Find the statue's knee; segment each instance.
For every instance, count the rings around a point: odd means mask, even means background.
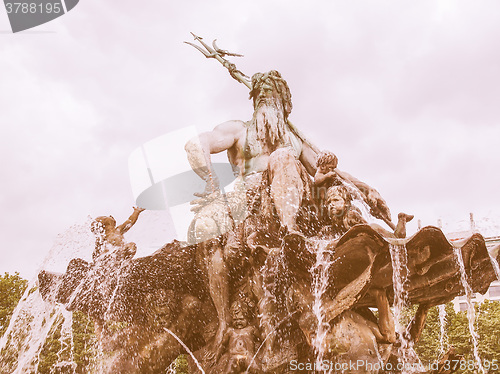
[[[278,168],[282,168],[286,166],[286,165],[290,165],[291,162],[295,162],[295,158],[290,149],[286,148],[280,148],[272,153],[269,158],[268,164],[269,168],[271,171]]]
[[[194,226],[194,235],[197,242],[204,241],[209,239],[214,238],[220,235],[220,231],[218,226],[216,222],[211,218],[207,218],[198,218]]]

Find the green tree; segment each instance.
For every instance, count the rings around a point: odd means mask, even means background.
[[[429,309],[424,329],[415,349],[423,364],[428,364],[439,360],[441,335],[441,325],[439,317],[439,309],[436,307]]]
[[[92,320],[82,312],[73,312],[72,317],[71,336],[63,336],[62,332],[63,320],[62,315],[55,321],[40,353],[38,369],[39,374],[63,373],[68,372],[73,373],[73,367],[77,374],[82,374],[91,373],[96,355],[95,346],[96,348],[94,330]]]
[[[0,336],[2,336],[8,326],[12,314],[28,285],[28,281],[20,277],[18,272],[11,276],[7,271],[4,275],[0,276]]]
[[[96,355],[96,347],[97,345],[93,322],[86,314],[77,311],[73,313],[73,327],[72,325],[74,351],[73,355],[74,361],[77,365],[76,370],[76,374],[81,374],[88,373],[93,365]]]
[[[478,342],[479,354],[485,368],[490,368],[489,373],[498,373],[500,370],[492,370],[491,366],[496,363],[500,367],[500,338],[498,334],[500,331],[500,302],[487,300],[482,303],[475,305],[476,319],[474,327],[479,336]],[[445,344],[445,351],[452,346],[458,354],[462,355],[465,361],[463,367],[474,361],[473,344],[469,328],[469,323],[466,311],[456,313],[451,302],[446,305]],[[418,354],[424,364],[434,362],[440,360],[440,336],[441,326],[438,307],[430,308],[426,321],[425,327],[416,348]],[[469,369],[457,370],[457,373],[470,374],[475,371]]]

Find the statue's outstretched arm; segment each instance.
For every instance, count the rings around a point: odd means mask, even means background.
[[[385,201],[377,190],[365,183],[359,180],[348,173],[335,168],[336,173],[343,179],[351,182],[364,196],[367,203],[371,209],[371,214],[376,217],[386,220],[391,221],[391,217],[390,210]]]
[[[309,174],[314,177],[316,172],[316,163],[317,153],[305,142],[303,142],[302,147],[302,151],[299,159],[306,169]]]
[[[229,121],[217,126],[212,131],[203,133],[187,142],[185,148],[191,168],[208,184],[205,192],[210,193],[219,189],[219,181],[213,169],[210,155],[218,153],[229,149],[238,141],[237,136],[244,126],[243,122],[237,121]]]
[[[365,183],[359,180],[348,173],[340,170],[336,167],[335,171],[339,177],[351,183],[360,191],[368,205],[370,206],[372,215],[378,218],[382,219],[386,222],[392,222],[390,211],[386,203],[377,190]],[[316,166],[317,152],[310,147],[305,141],[304,141],[300,160],[311,176],[315,176],[316,170]]]
[[[122,224],[117,227],[121,234],[125,233],[136,223],[140,213],[146,209],[142,208],[134,207],[134,211],[128,219]]]

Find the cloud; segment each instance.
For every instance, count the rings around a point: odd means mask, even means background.
[[[203,2],[148,2],[140,5],[129,0],[116,3],[83,1],[68,14],[40,28],[54,33],[1,34],[0,67],[4,73],[0,95],[3,135],[0,141],[3,216],[1,220],[3,246],[0,271],[20,271],[31,277],[58,233],[91,215],[113,214],[119,221],[127,217],[134,202],[128,180],[127,160],[130,153],[143,143],[174,130],[193,125],[209,128],[230,119],[249,120],[252,110],[246,87],[235,82],[217,62],[205,59],[199,52],[181,42],[191,40],[190,30],[206,38],[207,43],[216,38],[220,47],[246,55],[232,59],[246,75],[278,68],[291,86],[294,108],[290,119],[318,146],[338,153],[340,167],[379,189],[395,213],[404,210],[433,225],[444,214],[449,221],[467,219],[469,211],[486,215],[500,208],[496,190],[500,180],[495,172],[500,160],[496,141],[500,136],[498,99],[500,95],[499,53],[495,43],[500,30],[496,15],[500,4],[493,2],[473,3],[441,1],[397,2],[287,2],[283,1]],[[166,219],[158,218],[160,227]]]

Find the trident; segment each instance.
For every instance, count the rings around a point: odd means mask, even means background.
[[[192,35],[195,41],[199,42],[204,48],[190,42],[183,42],[192,46],[198,50],[207,58],[213,58],[220,62],[228,71],[232,78],[252,89],[251,81],[249,77],[236,68],[236,65],[225,58],[226,56],[243,57],[243,55],[230,52],[217,48],[216,39],[212,42],[212,47],[205,43],[202,37],[200,37],[191,32]],[[379,208],[372,206],[364,194],[347,178],[341,172],[336,169],[337,174],[356,194],[360,196],[365,203],[371,208],[373,213],[379,213]],[[290,129],[296,136],[310,147],[316,154],[320,153],[320,149],[312,143],[287,119],[287,123]],[[394,224],[388,219],[381,214],[380,213],[379,217],[394,230],[395,228]]]
[[[221,49],[216,45],[216,40],[214,40],[212,44],[213,48],[204,42],[202,38],[191,32],[195,40],[199,42],[205,49],[193,43],[187,42],[183,42],[194,47],[202,53],[207,58],[214,58],[222,64],[229,72],[229,73],[234,79],[252,89],[250,78],[235,67],[237,66],[224,58],[226,56],[243,57],[243,55],[229,52]],[[318,153],[321,151],[313,144],[287,119],[288,124],[293,133],[310,147],[314,152]]]
[[[251,83],[248,76],[247,76],[239,70],[237,69],[235,64],[230,62],[223,57],[227,56],[242,57],[244,56],[239,54],[229,52],[225,50],[220,49],[216,44],[216,39],[212,42],[213,48],[204,42],[202,38],[198,36],[191,32],[195,40],[202,44],[205,49],[204,49],[199,46],[189,42],[183,42],[194,47],[198,50],[207,58],[214,58],[218,61],[228,70],[230,75],[236,80],[241,83],[245,84],[251,90]]]

